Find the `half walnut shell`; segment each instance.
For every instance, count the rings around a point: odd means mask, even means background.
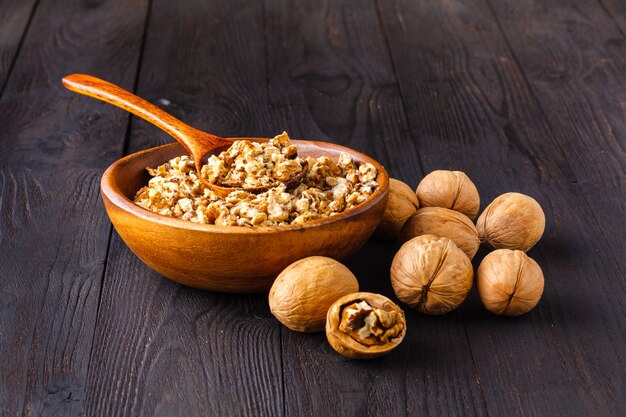
[[[401,343],[406,333],[406,321],[404,313],[401,308],[386,297],[378,294],[363,292],[358,292],[344,296],[336,301],[328,310],[326,324],[326,335],[329,343],[337,352],[346,357],[355,359],[372,358],[387,354]]]

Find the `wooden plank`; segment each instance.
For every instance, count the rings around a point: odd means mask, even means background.
[[[582,113],[578,120],[551,119],[549,123],[487,5],[481,1],[418,2],[398,1],[391,7],[379,6],[412,132],[427,171],[439,168],[463,169],[475,181],[483,199],[483,206],[499,194],[508,191],[519,191],[536,197],[546,211],[548,222],[545,237],[530,254],[543,268],[546,278],[545,294],[537,309],[527,316],[515,319],[500,319],[485,312],[474,297],[461,307],[489,415],[575,415],[586,414],[623,415],[625,406],[623,397],[624,377],[624,288],[621,263],[604,232],[593,219],[604,216],[595,212],[577,181],[581,173],[573,170],[560,142],[580,153],[586,143],[578,137],[557,137],[554,133],[566,128],[568,122],[584,130],[590,120]],[[610,184],[606,189],[616,193],[615,181],[605,173],[597,174]],[[516,55],[532,40],[520,37],[520,43],[514,51]],[[556,24],[544,19],[544,31],[554,30]],[[524,16],[522,4],[517,3],[514,12]],[[537,56],[537,60],[550,61],[549,56]],[[575,104],[587,105],[579,95]],[[612,78],[609,89],[615,86]]]
[[[203,2],[165,4],[157,1],[154,6],[145,53],[146,63],[142,63],[142,71],[140,75],[139,92],[143,97],[159,105],[192,126],[222,136],[273,136],[278,129],[271,126],[265,83],[264,44],[262,29],[262,5],[250,5],[239,2],[231,4],[215,1],[204,4],[195,4]],[[174,141],[169,135],[143,122],[133,123],[128,153]],[[168,13],[181,17],[165,24]]]
[[[90,369],[86,413],[93,416],[148,415],[220,416],[225,415],[279,415],[281,410],[280,358],[278,325],[270,313],[265,296],[219,294],[189,289],[169,281],[151,270],[129,251],[118,235],[114,234],[104,284],[97,331],[94,342],[93,363]]]
[[[374,6],[371,2],[352,1],[302,2],[267,2],[266,8],[269,91],[272,108],[289,131],[300,137],[334,142],[349,146],[374,156],[388,168],[391,174],[414,186],[424,173],[421,167],[422,154],[409,132],[408,124]],[[460,313],[450,315],[448,320],[420,315],[413,311],[407,311],[408,327],[407,337],[401,346],[389,356],[371,361],[347,361],[332,350],[322,335],[303,335],[283,329],[283,352],[286,414],[307,416],[336,415],[486,415],[483,401]],[[389,269],[397,243],[371,241],[347,263],[359,279],[362,290],[378,292],[394,298],[389,279]]]
[[[3,90],[9,74],[14,63],[21,44],[29,25],[31,17],[37,4],[37,0],[20,1],[2,0],[0,4],[0,95]]]
[[[557,148],[573,169],[574,180],[593,212],[592,222],[601,230],[611,246],[616,257],[622,257],[626,248],[626,237],[623,228],[617,227],[605,219],[626,219],[626,109],[626,51],[621,34],[602,8],[595,1],[581,0],[568,2],[565,8],[559,0],[529,2],[522,8],[515,2],[491,2],[496,21],[503,32],[507,43],[528,84],[528,91],[536,101],[540,111],[537,117],[543,117],[549,128],[548,134],[554,137]]]
[[[171,415],[281,415],[283,405],[279,323],[270,315],[266,294],[241,296],[205,292],[184,287],[170,282],[141,263],[114,234],[105,278],[93,356],[94,365],[90,369],[87,415],[113,416],[146,414]],[[138,85],[138,93],[200,129],[226,136],[255,135],[270,135],[277,132],[269,129],[265,69],[262,4],[242,1],[185,1],[158,0],[152,3]],[[128,148],[130,153],[173,140],[139,119],[133,120]]]
[[[607,41],[607,45],[616,46],[624,45],[624,41],[626,38],[626,3],[620,0],[598,0],[601,7],[604,8],[607,15],[614,23],[618,31],[622,34],[621,38],[612,38]]]
[[[61,76],[76,71],[91,72],[130,87],[134,78],[146,7],[146,2],[113,1],[89,5],[79,1],[60,2],[41,0],[0,101],[0,281],[0,409],[2,415],[78,415],[82,411],[101,281],[110,229],[99,199],[99,178],[104,168],[121,154],[128,117],[104,105],[85,105],[85,99],[68,93],[60,84]]]

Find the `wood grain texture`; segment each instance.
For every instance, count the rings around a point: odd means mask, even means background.
[[[534,104],[539,111],[534,117],[542,117],[549,129],[541,134],[549,135],[556,151],[560,152],[572,168],[573,179],[593,213],[591,220],[603,233],[617,257],[624,252],[624,231],[605,219],[626,219],[626,86],[622,80],[626,70],[626,46],[620,32],[596,2],[585,0],[572,1],[567,9],[557,1],[545,1],[530,2],[523,7],[515,3],[489,2],[495,18],[516,63],[525,79],[530,96],[529,105]]]
[[[300,1],[266,2],[266,34],[268,45],[272,45],[267,51],[268,94],[273,116],[272,122],[276,130],[286,127],[296,137],[329,141],[360,150],[381,161],[392,176],[397,176],[415,188],[421,175],[420,154],[409,134],[407,120],[376,19],[372,19],[372,7],[367,5],[362,8],[350,2],[324,2],[314,6]],[[358,26],[359,18],[368,18],[365,25]],[[317,24],[310,24],[309,13]],[[402,158],[394,157],[401,154]]]
[[[37,4],[37,0],[22,1],[2,0],[0,3],[0,22],[3,22],[0,26],[0,95],[6,85],[7,79],[10,73],[23,40],[28,29],[31,17],[33,14]]]
[[[280,413],[281,377],[280,350],[276,348],[279,329],[267,306],[266,296],[250,296],[219,294],[188,289],[163,278],[149,269],[131,253],[118,236],[114,234],[103,291],[90,375],[86,414],[91,416],[144,415],[276,415]]]
[[[147,38],[137,94],[158,105],[191,126],[224,137],[273,137],[281,126],[272,127],[265,84],[265,44],[263,36],[262,5],[239,2],[215,1],[202,5],[197,2],[155,2],[148,27]],[[172,141],[168,135],[143,122],[132,123],[131,140],[128,146],[128,154]],[[175,15],[178,19],[170,20],[166,18]]]
[[[338,2],[327,1],[314,4],[307,2],[266,3],[267,44],[276,46],[268,50],[268,69],[270,99],[275,110],[284,117],[284,124],[302,136],[322,135],[330,140],[359,149],[374,156],[396,176],[416,188],[417,179],[425,174],[421,169],[422,155],[408,131],[408,124],[382,32],[378,30],[378,17],[373,3],[356,1]],[[408,331],[403,344],[389,356],[368,362],[346,361],[328,346],[324,336],[302,335],[283,329],[283,351],[285,391],[285,411],[287,415],[440,415],[445,412],[454,415],[484,415],[485,411],[462,321],[446,321],[420,316],[414,311],[407,311]],[[396,247],[388,242],[372,242],[348,263],[360,281],[362,291],[380,292],[395,300],[389,279],[389,270]],[[437,349],[447,351],[450,355],[437,355]]]
[[[66,95],[59,82],[63,75],[77,69],[114,73],[113,78],[122,83],[133,81],[143,23],[141,18],[142,2],[111,1],[105,4],[73,2],[40,1],[0,101],[0,274],[0,415],[78,415],[82,410],[101,282],[110,228],[98,196],[99,177],[102,168],[120,155],[128,117],[105,110],[83,107]]]
[[[486,3],[480,1],[468,2],[422,3],[399,1],[392,7],[379,6],[414,138],[420,148],[426,170],[452,168],[464,170],[476,184],[483,199],[483,207],[499,194],[509,191],[519,191],[537,198],[546,212],[549,225],[543,239],[529,254],[543,267],[546,278],[545,295],[533,313],[513,321],[489,316],[473,297],[461,309],[489,415],[517,415],[585,414],[622,415],[625,405],[623,396],[624,378],[624,301],[623,267],[616,262],[614,249],[596,221],[596,213],[611,213],[610,202],[592,208],[575,180],[579,174],[571,165],[562,148],[568,145],[584,156],[578,141],[557,140],[550,125],[513,54],[524,46],[510,49]],[[582,115],[577,119],[550,119],[551,123],[563,129],[570,125],[585,127],[590,121]],[[614,182],[606,189],[613,193],[619,192]],[[602,362],[594,359],[598,352],[603,352]],[[562,5],[566,13],[577,13]]]
[[[617,29],[622,35],[622,41],[626,39],[626,5],[623,1],[619,0],[598,0],[600,7],[604,9],[605,12],[609,18],[615,25]],[[614,40],[612,43],[619,44],[619,41]]]
[[[104,284],[92,365],[90,369],[87,415],[119,416],[150,415],[222,415],[282,415],[282,376],[279,323],[269,313],[267,295],[235,296],[198,291],[173,284],[141,263],[114,233]],[[159,0],[152,4],[138,86],[137,94],[161,106],[192,126],[224,136],[272,137],[275,131],[267,128],[266,82],[264,71],[264,47],[261,4],[242,1],[208,1],[178,2]],[[140,120],[133,120],[128,148],[132,152],[172,141],[169,136]]]

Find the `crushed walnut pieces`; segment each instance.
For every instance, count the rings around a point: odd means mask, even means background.
[[[291,143],[288,134],[284,132],[267,142],[262,143],[245,140],[237,140],[225,151],[217,155],[211,155],[201,170],[201,174],[209,183],[232,187],[255,188],[269,185],[274,186],[286,181],[299,174],[302,170],[305,161],[298,156],[296,146]]]
[[[404,329],[404,322],[400,312],[393,310],[388,310],[373,307],[365,301],[358,301],[358,300],[343,309],[339,326],[340,331],[347,334],[354,339],[365,346],[382,345],[399,336]]]
[[[369,163],[356,164],[348,154],[341,153],[337,161],[325,156],[288,159],[298,152],[288,141],[285,133],[266,143],[252,145],[268,145],[260,153],[244,164],[243,149],[248,149],[247,141],[237,141],[232,144],[238,151],[229,149],[223,152],[234,157],[223,170],[219,162],[206,169],[209,176],[219,177],[222,184],[232,181],[242,181],[248,186],[270,183],[283,175],[294,175],[288,161],[308,163],[309,172],[301,184],[293,190],[287,190],[284,184],[278,181],[276,187],[259,194],[253,194],[243,190],[235,190],[225,197],[221,197],[206,187],[197,174],[192,157],[186,156],[177,157],[156,168],[146,168],[152,177],[147,185],[137,192],[134,201],[139,206],[162,215],[198,223],[228,226],[272,226],[302,223],[335,215],[364,202],[378,188],[376,167]],[[238,157],[242,165],[255,165],[253,169],[239,168]]]

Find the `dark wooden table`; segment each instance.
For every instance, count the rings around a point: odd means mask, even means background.
[[[423,416],[626,416],[626,126],[626,2],[619,0],[348,0],[344,1],[0,0],[0,416],[148,415]],[[404,343],[389,356],[370,361],[349,361],[334,353],[322,334],[304,335],[284,329],[269,313],[266,295],[224,295],[180,287],[152,271],[133,255],[110,226],[99,196],[99,179],[106,166],[123,155],[171,141],[164,133],[121,111],[62,89],[60,77],[73,72],[91,73],[130,89],[199,128],[225,136],[270,136],[287,129],[291,136],[336,142],[370,154],[386,166],[391,175],[415,187],[422,176],[435,169],[459,169],[467,172],[480,190],[483,208],[500,193],[517,190],[537,198],[548,216],[544,239],[528,253],[544,268],[546,291],[536,310],[516,319],[494,317],[483,309],[474,290],[458,310],[435,318],[407,310],[409,331]],[[388,271],[397,243],[372,240],[347,263],[359,278],[362,289],[392,296]]]

